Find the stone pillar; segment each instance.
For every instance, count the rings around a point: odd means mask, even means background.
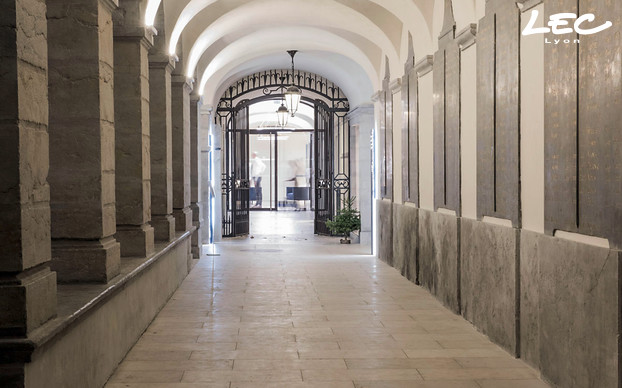
[[[172,156],[173,178],[173,214],[175,218],[176,231],[189,231],[192,227],[192,211],[190,207],[191,200],[190,159],[190,94],[192,87],[185,76],[175,75],[172,82]]]
[[[50,271],[49,262],[51,258],[50,241],[50,219],[48,175],[48,123],[46,6],[44,0],[13,0],[3,2],[0,20],[0,70],[0,142],[3,152],[0,165],[0,336],[24,336],[56,315],[56,274]]]
[[[139,25],[144,13],[139,0],[120,0],[119,9],[115,15],[114,40],[114,82],[116,181],[116,200],[117,232],[115,237],[121,244],[121,256],[147,257],[154,250],[154,230],[149,223],[151,218],[151,184],[149,104],[150,99],[149,82],[149,68],[148,53],[153,44],[153,31]]]
[[[61,0],[48,0],[49,106],[51,215],[52,219],[52,266],[58,273],[59,280],[66,282],[106,282],[119,273],[120,259],[120,247],[114,236],[116,229],[115,200],[115,165],[113,43],[112,11],[119,5],[115,0],[83,0],[78,3]]]
[[[175,235],[175,219],[173,215],[172,148],[172,114],[171,91],[171,74],[175,65],[173,59],[161,53],[150,54],[150,118],[151,134],[150,138],[151,144],[151,183],[152,225],[155,230],[155,241],[171,241]]]
[[[193,225],[196,229],[192,235],[191,242],[191,247],[193,258],[197,260],[200,256],[201,240],[199,231],[202,221],[199,205],[200,199],[200,184],[199,179],[201,172],[200,157],[201,151],[199,145],[199,137],[200,127],[199,122],[201,102],[201,97],[193,94],[190,99],[190,177],[191,183],[190,187],[191,191],[191,205]]]
[[[357,196],[357,207],[360,211],[361,219],[360,242],[363,245],[371,245],[372,241],[372,230],[373,216],[372,205],[373,199],[372,164],[371,141],[372,131],[374,124],[374,108],[371,104],[357,107],[348,114],[351,130],[350,140],[351,166],[351,186],[353,190],[353,195]]]

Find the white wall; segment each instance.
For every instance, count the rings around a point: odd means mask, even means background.
[[[544,41],[541,35],[521,36],[521,54],[520,58],[521,80],[521,190],[522,225],[524,229],[544,233]],[[523,17],[521,30],[526,27],[529,17]],[[545,7],[541,4],[535,7],[542,15]],[[537,27],[541,27],[543,18],[539,18]],[[526,11],[530,14],[531,10]]]
[[[462,216],[468,218],[477,219],[477,91],[476,68],[476,45],[473,45],[462,52],[461,63],[461,187],[462,209]]]

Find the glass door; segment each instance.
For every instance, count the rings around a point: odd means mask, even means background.
[[[250,158],[249,162],[250,178],[250,210],[277,210],[277,198],[276,193],[277,189],[276,152],[276,133],[267,132],[251,131],[250,138]]]

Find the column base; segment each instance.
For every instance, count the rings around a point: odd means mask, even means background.
[[[200,244],[201,246],[200,239],[200,210],[198,204],[194,201],[191,205],[193,225],[196,228],[191,237],[191,251],[193,259],[200,259]]]
[[[39,327],[50,319],[56,316],[57,303],[56,280],[56,273],[52,272],[46,264],[26,271],[7,279],[0,280],[0,318],[0,336],[24,336],[33,330]]]
[[[120,243],[121,255],[123,257],[148,257],[154,250],[154,230],[152,226],[148,224],[144,224],[142,225],[117,225],[117,232],[115,235],[116,240]]]
[[[152,215],[151,224],[154,230],[154,237],[155,241],[164,242],[172,241],[175,236],[175,218],[170,214],[165,215]]]
[[[52,270],[56,271],[59,282],[64,283],[94,282],[101,283],[106,283],[111,279],[119,274],[120,270],[120,245],[113,236],[97,240],[52,240],[52,259],[51,264]]]
[[[191,238],[191,249],[192,255],[194,259],[199,259],[200,255],[200,248],[201,244],[200,237],[200,228],[201,226],[199,221],[193,221],[193,226],[197,229],[192,233]]]
[[[175,223],[176,231],[187,231],[191,229],[192,225],[192,210],[188,207],[181,209],[173,209],[173,215],[175,218]]]

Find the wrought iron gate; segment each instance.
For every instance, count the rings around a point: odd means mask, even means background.
[[[332,116],[327,105],[320,102],[316,102],[315,107],[314,155],[315,195],[315,216],[314,231],[316,234],[329,235],[331,234],[326,225],[326,221],[332,219],[334,206],[332,191],[333,184],[332,180],[333,174],[332,152],[330,131],[332,122]]]
[[[341,207],[343,200],[350,197],[349,125],[346,115],[349,110],[348,100],[337,86],[319,75],[302,71],[272,70],[249,75],[239,80],[228,88],[218,104],[216,119],[221,126],[224,138],[224,155],[222,181],[222,237],[232,237],[248,234],[250,225],[249,128],[248,106],[265,99],[280,99],[283,95],[277,92],[285,84],[294,84],[303,90],[303,100],[315,106],[315,122],[313,146],[314,165],[311,183],[313,192],[313,209],[315,213],[315,234],[330,235],[325,222],[331,219]]]
[[[229,121],[230,125],[225,129],[225,166],[222,178],[223,214],[223,236],[229,237],[249,234],[250,218],[249,220],[250,199],[249,156],[248,105],[243,105],[233,110],[233,114]]]

